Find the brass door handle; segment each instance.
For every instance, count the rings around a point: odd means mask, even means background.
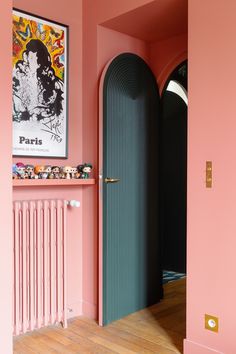
[[[107,178],[109,177],[105,178],[104,182],[105,180],[105,183],[116,183],[120,181],[120,179],[118,178]]]

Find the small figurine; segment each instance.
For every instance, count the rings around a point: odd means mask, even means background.
[[[76,171],[74,177],[75,179],[79,179],[81,175],[80,171],[79,171],[78,167],[76,167]]]
[[[77,171],[77,167],[72,167],[71,170],[71,178],[74,179],[76,178]]]
[[[16,164],[13,164],[12,167],[12,178],[14,179],[18,179],[19,177]]]
[[[44,178],[42,177],[44,172],[44,166],[40,165],[36,165],[34,169],[35,174],[37,175],[39,179],[40,179]]]
[[[71,178],[72,168],[71,166],[64,166],[63,169],[63,173],[65,174],[65,178],[68,179],[70,179]]]
[[[64,172],[64,167],[60,167],[60,171],[59,176],[60,179],[65,179],[66,177],[66,176]]]
[[[51,165],[47,165],[45,166],[44,167],[43,177],[44,179],[53,178],[52,173],[52,169]]]
[[[52,166],[52,170],[51,168],[52,174],[54,179],[59,179],[60,177],[60,170],[59,166]]]
[[[16,166],[18,177],[21,179],[25,179],[26,175],[25,177],[25,166],[22,162],[18,162],[17,164],[16,162]]]
[[[84,179],[88,179],[89,177],[89,173],[91,173],[92,169],[92,165],[87,163],[85,163],[83,164],[78,166],[77,168],[80,173],[81,173],[80,178]]]
[[[47,178],[50,179],[54,179],[54,175],[52,171],[52,166],[51,165],[47,165],[46,167],[45,165],[45,172],[49,173],[48,174]]]
[[[27,173],[29,179],[35,179],[34,166],[32,165],[27,164],[26,166],[25,164],[25,173]]]
[[[30,177],[28,172],[25,168],[24,177],[24,179],[30,179]]]

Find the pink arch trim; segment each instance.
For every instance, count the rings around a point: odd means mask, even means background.
[[[185,51],[179,54],[169,62],[167,64],[163,69],[157,78],[160,94],[161,95],[167,79],[172,72],[179,64],[187,59],[187,51]]]

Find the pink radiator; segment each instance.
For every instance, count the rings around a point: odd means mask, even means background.
[[[16,335],[58,322],[62,322],[65,328],[67,327],[66,304],[66,248],[66,226],[67,202],[63,200],[40,200],[36,201],[15,201],[13,205],[14,244],[13,257],[14,262],[13,271],[13,333]]]

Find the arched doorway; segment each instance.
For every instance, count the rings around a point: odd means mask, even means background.
[[[162,240],[162,266],[164,270],[182,273],[186,273],[186,227],[187,169],[187,107],[188,103],[187,99],[187,60],[176,68],[169,77],[163,90],[161,101],[160,141],[160,232]]]
[[[124,53],[115,58],[110,64],[106,70],[102,88],[103,103],[102,138],[102,149],[100,165],[100,192],[102,216],[100,220],[103,224],[100,239],[100,266],[102,270],[100,274],[100,282],[103,286],[100,290],[100,323],[105,324],[158,302],[162,296],[162,278],[160,260],[160,241],[158,233],[158,122],[160,107],[159,93],[156,80],[150,69],[143,59],[136,55],[129,53]]]

